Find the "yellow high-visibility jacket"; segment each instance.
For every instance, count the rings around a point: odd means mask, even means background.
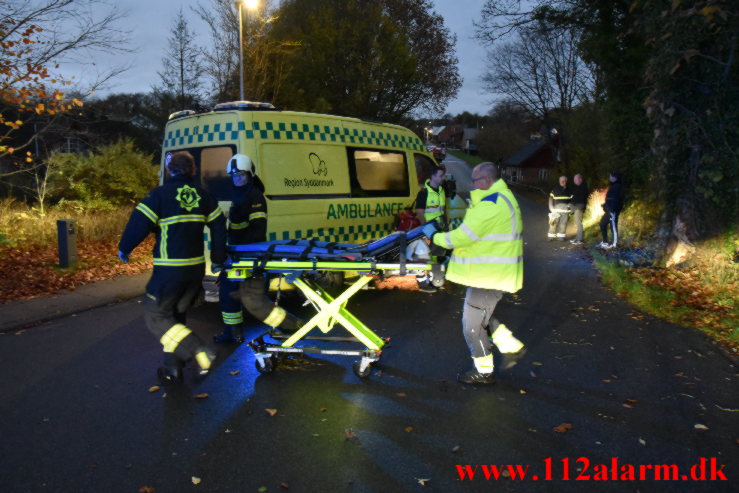
[[[522,222],[520,208],[514,196],[503,180],[499,179],[487,190],[471,190],[471,203],[460,226],[448,233],[438,233],[433,236],[433,243],[453,251],[445,278],[462,285],[488,289],[496,289],[512,293],[521,289],[523,282],[523,255]]]
[[[439,185],[438,190],[434,190],[430,185],[430,180],[426,180],[425,184],[426,196],[426,201],[424,211],[424,218],[427,223],[441,217],[443,219],[445,212],[445,192],[443,187]],[[444,225],[447,221],[443,221]]]

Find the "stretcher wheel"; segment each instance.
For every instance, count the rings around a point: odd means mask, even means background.
[[[361,361],[355,361],[352,368],[355,375],[360,378],[365,378],[369,377],[372,371],[372,363],[368,364],[362,372],[361,367]]]
[[[258,372],[265,374],[273,373],[276,365],[274,355],[264,359],[264,366],[261,366],[258,358],[255,362],[255,366]]]

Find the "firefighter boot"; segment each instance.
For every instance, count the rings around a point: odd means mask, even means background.
[[[239,343],[243,342],[242,331],[241,327],[239,326],[226,325],[223,331],[219,334],[214,337],[214,343]]]
[[[179,384],[183,382],[183,371],[184,363],[178,359],[171,353],[165,353],[164,358],[164,365],[158,368],[157,373],[158,378],[163,385],[168,385]]]

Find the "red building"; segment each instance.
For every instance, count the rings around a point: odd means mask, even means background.
[[[502,172],[504,179],[511,182],[538,183],[543,183],[551,181],[555,172],[556,165],[555,154],[555,149],[549,144],[539,137],[531,140],[514,154],[503,161]]]

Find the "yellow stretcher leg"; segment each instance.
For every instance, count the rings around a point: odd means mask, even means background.
[[[319,312],[297,331],[282,343],[282,347],[291,347],[314,328],[318,327],[324,333],[329,332],[337,321],[344,326],[347,330],[370,350],[379,350],[384,346],[384,341],[345,308],[349,299],[373,279],[371,275],[360,276],[354,283],[335,299],[314,283],[298,278],[293,283],[317,308]]]

